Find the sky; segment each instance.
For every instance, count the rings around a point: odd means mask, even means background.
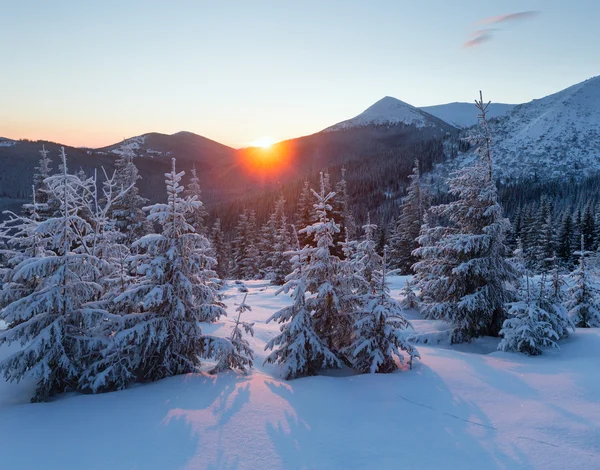
[[[102,147],[145,132],[175,133],[184,129],[237,148],[265,139],[279,140],[310,134],[356,115],[384,96],[392,96],[416,106],[473,100],[481,88],[485,98],[496,102],[519,103],[542,97],[600,74],[598,55],[600,4],[597,0],[507,0],[491,2],[478,0],[302,1],[269,0],[171,1],[145,0],[0,0],[2,23],[0,35],[0,137],[49,140],[75,146]]]

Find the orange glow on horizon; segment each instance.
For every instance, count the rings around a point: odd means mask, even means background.
[[[248,147],[239,151],[239,162],[246,172],[254,176],[271,178],[281,176],[289,170],[292,158],[292,154],[289,142],[271,143],[269,145],[265,141],[263,146]]]

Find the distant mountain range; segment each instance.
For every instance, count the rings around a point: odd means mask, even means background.
[[[233,199],[293,180],[297,180],[322,169],[385,154],[392,158],[407,158],[411,160],[418,156],[420,143],[438,140],[456,139],[472,132],[469,128],[477,123],[476,109],[470,103],[456,103],[418,108],[392,97],[384,97],[360,114],[314,134],[278,143],[268,150],[252,148],[235,149],[190,132],[181,132],[171,135],[152,133],[142,135],[99,149],[76,148],[65,146],[70,168],[89,172],[101,165],[110,169],[125,144],[134,144],[142,177],[141,192],[152,200],[163,198],[163,173],[169,169],[170,157],[177,157],[179,167],[186,170],[195,164],[201,179],[204,197],[209,204]],[[489,109],[494,143],[494,152],[497,175],[506,178],[519,177],[561,178],[567,176],[580,176],[600,170],[600,77],[596,77],[544,98],[520,105],[492,104]],[[31,192],[31,177],[43,143],[50,152],[56,167],[60,144],[40,141],[35,142],[0,138],[0,208],[26,200]],[[458,155],[449,165],[455,166],[471,160],[470,153]],[[278,161],[280,165],[268,165],[269,158]]]

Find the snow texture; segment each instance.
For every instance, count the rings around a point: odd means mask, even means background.
[[[343,377],[317,376],[287,382],[280,379],[280,365],[261,365],[265,357],[264,344],[278,332],[279,324],[264,322],[276,311],[289,304],[289,296],[274,295],[277,288],[264,281],[247,281],[250,312],[244,313],[247,321],[255,322],[255,336],[247,338],[256,353],[256,369],[246,376],[230,372],[213,376],[203,373],[176,377],[114,393],[98,395],[64,395],[49,403],[27,405],[33,385],[26,381],[16,384],[0,383],[0,434],[3,440],[0,467],[15,470],[40,468],[51,469],[227,469],[366,468],[389,469],[535,469],[600,468],[600,445],[596,432],[600,426],[600,377],[595,373],[600,356],[600,330],[578,330],[556,350],[544,351],[544,355],[533,357],[512,353],[494,352],[494,338],[483,338],[467,345],[419,345],[422,360],[414,362],[412,371],[403,370],[390,374],[354,375],[348,369]],[[229,336],[233,321],[224,317],[219,323],[205,327],[204,333]],[[225,291],[229,312],[245,298],[231,281]],[[412,319],[417,334],[442,323]],[[397,298],[406,278],[392,278],[392,296]],[[16,345],[0,348],[0,357],[14,353]]]
[[[437,125],[432,116],[411,105],[390,96],[386,96],[368,108],[362,113],[351,119],[339,123],[326,129],[325,132],[329,132],[373,125],[393,126],[401,124],[408,125],[413,125],[418,128],[433,127]]]

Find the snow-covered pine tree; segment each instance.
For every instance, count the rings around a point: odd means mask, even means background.
[[[221,222],[220,218],[217,218],[214,223],[211,231],[210,238],[212,249],[212,256],[216,261],[215,271],[220,279],[225,279],[229,273],[229,259],[227,245],[223,231],[221,227]]]
[[[102,287],[94,280],[100,277],[101,261],[90,252],[89,248],[81,250],[86,235],[92,231],[92,227],[79,215],[81,203],[89,189],[78,177],[67,173],[66,154],[61,148],[61,173],[45,179],[52,197],[60,202],[60,216],[47,219],[35,227],[35,233],[41,237],[43,246],[53,251],[53,255],[36,256],[25,259],[18,264],[7,274],[1,294],[3,299],[1,317],[9,326],[8,330],[0,335],[0,344],[19,341],[23,348],[0,363],[0,369],[8,381],[19,381],[28,375],[37,379],[37,388],[32,401],[42,401],[52,394],[75,388],[82,365],[89,353],[89,344],[84,332],[107,313],[92,304],[102,294]],[[31,285],[32,279],[36,280],[35,285]]]
[[[571,213],[567,213],[563,219],[558,237],[558,242],[557,253],[563,264],[570,269],[573,264],[573,253],[572,244],[574,232],[574,225],[572,215]]]
[[[306,227],[314,222],[314,211],[312,207],[312,195],[309,181],[304,181],[303,187],[300,194],[297,207],[296,216],[296,227]],[[311,244],[307,235],[301,232],[298,236],[300,247],[303,247],[307,244]]]
[[[188,218],[188,223],[194,227],[195,231],[205,236],[207,231],[205,224],[205,221],[208,216],[205,206],[202,203]],[[191,177],[188,185],[184,193],[185,196],[191,197],[196,196],[197,200],[201,202],[201,192],[200,181],[197,175],[197,171],[194,164],[191,170]]]
[[[235,321],[230,338],[212,338],[209,341],[205,335],[205,342],[207,346],[205,353],[205,357],[217,357],[218,361],[216,365],[210,372],[212,374],[227,370],[240,369],[245,375],[253,365],[254,353],[247,340],[243,337],[244,333],[254,336],[253,323],[246,322],[241,320],[241,315],[247,311],[251,311],[251,307],[246,303],[247,293],[246,292],[242,303],[237,306],[236,311],[238,315]]]
[[[600,327],[600,289],[593,281],[590,275],[587,265],[587,257],[591,253],[585,250],[585,235],[581,234],[581,250],[575,253],[579,256],[579,263],[577,267],[570,275],[571,286],[569,290],[569,299],[565,302],[565,306],[568,310],[568,315],[576,326],[581,328]]]
[[[233,274],[236,279],[253,279],[257,276],[258,272],[257,266],[258,262],[258,250],[256,246],[256,224],[254,211],[245,210],[240,214],[236,230],[236,235],[233,244],[234,270]]]
[[[339,368],[342,364],[338,357],[329,349],[315,330],[311,309],[306,302],[307,285],[306,268],[311,248],[307,247],[300,248],[300,240],[296,237],[297,250],[290,253],[293,272],[286,277],[286,282],[276,293],[291,293],[293,304],[283,308],[270,317],[267,322],[276,321],[281,324],[280,329],[280,334],[271,339],[265,346],[265,350],[273,350],[263,362],[283,365],[282,375],[287,380],[302,377],[315,375],[320,369]]]
[[[115,220],[117,229],[121,231],[125,236],[125,244],[129,246],[136,240],[147,233],[152,232],[152,226],[146,218],[142,208],[148,200],[140,196],[137,181],[142,179],[134,162],[135,154],[134,146],[130,143],[122,146],[119,157],[115,163],[117,188],[130,188],[126,195],[115,202],[111,210],[110,218]]]
[[[92,223],[94,230],[90,236],[88,243],[92,248],[92,253],[105,262],[105,268],[102,273],[102,277],[100,281],[104,291],[104,299],[111,303],[112,298],[123,293],[132,281],[132,274],[129,267],[128,259],[131,254],[130,247],[125,244],[126,235],[118,230],[116,221],[110,217],[112,213],[113,206],[126,196],[132,187],[121,187],[115,170],[110,178],[102,167],[104,177],[100,195],[98,190],[97,173],[94,174],[93,185],[93,210]]]
[[[557,342],[561,336],[554,328],[554,324],[560,324],[556,316],[556,311],[552,311],[544,297],[545,285],[543,279],[539,284],[538,296],[534,291],[535,286],[526,267],[522,242],[518,239],[518,247],[515,251],[514,263],[518,273],[522,276],[519,286],[519,294],[520,300],[507,304],[508,310],[508,317],[504,322],[500,334],[504,336],[498,346],[498,350],[520,352],[530,355],[541,355],[543,347],[558,347]]]
[[[597,247],[595,236],[596,235],[595,220],[593,208],[592,204],[587,204],[582,216],[581,223],[581,233],[584,237],[585,249],[589,251],[595,251]]]
[[[405,310],[414,309],[419,309],[419,302],[417,296],[413,287],[412,283],[407,278],[405,285],[400,292],[403,297],[400,302],[401,307]]]
[[[409,363],[412,367],[413,357],[420,357],[417,351],[407,340],[402,331],[412,327],[410,322],[403,317],[401,305],[389,295],[389,288],[386,282],[386,255],[385,250],[383,258],[379,258],[379,270],[373,272],[369,282],[370,291],[360,296],[361,308],[357,314],[353,327],[353,343],[345,350],[355,368],[363,373],[388,373],[397,369],[396,356],[403,365],[404,359],[403,351],[409,355]]]
[[[334,254],[341,259],[344,257],[341,245],[346,240],[353,240],[357,237],[355,222],[349,206],[349,199],[345,168],[341,169],[341,178],[336,184],[334,191],[336,196],[332,202],[332,217],[341,229],[334,237]]]
[[[45,149],[45,144],[40,151],[41,157],[35,170],[33,177],[33,181],[36,201],[39,206],[37,210],[40,219],[44,219],[52,215],[52,212],[58,208],[56,202],[49,200],[49,189],[45,181],[51,174],[51,166],[52,162],[50,158],[48,157],[49,151]]]
[[[362,228],[365,234],[364,239],[356,244],[356,253],[357,269],[362,279],[362,288],[359,288],[359,293],[363,294],[373,292],[374,287],[379,288],[379,284],[380,266],[383,258],[376,252],[376,242],[374,238],[377,231],[377,225],[371,223],[369,214],[367,214],[367,222]]]
[[[411,272],[412,265],[417,261],[412,252],[418,247],[417,237],[419,236],[421,227],[424,223],[424,216],[428,208],[429,202],[429,198],[426,190],[422,187],[419,168],[419,161],[415,159],[415,165],[410,176],[410,183],[407,190],[407,194],[402,200],[401,214],[396,222],[395,228],[390,240],[390,265],[401,270],[402,273],[407,274]]]
[[[421,247],[414,252],[421,260],[414,265],[422,296],[421,307],[426,316],[443,319],[455,326],[452,342],[463,342],[482,335],[498,336],[505,317],[505,304],[512,300],[512,291],[509,286],[517,281],[515,268],[506,258],[508,250],[504,240],[510,224],[502,214],[502,209],[498,202],[497,189],[493,177],[490,136],[486,118],[487,105],[480,98],[476,103],[483,132],[483,138],[478,150],[480,157],[472,166],[457,170],[448,181],[449,193],[456,197],[455,201],[431,208],[432,213],[449,221],[449,227],[429,227],[427,223],[419,239]]]
[[[286,276],[291,272],[291,266],[288,253],[291,249],[291,243],[290,232],[288,227],[287,218],[285,214],[285,199],[282,194],[276,202],[274,211],[269,221],[274,230],[274,243],[270,252],[270,262],[271,274],[270,279],[273,284],[278,285],[284,285]]]
[[[339,227],[330,215],[332,210],[331,202],[336,194],[332,192],[326,193],[326,179],[321,173],[320,186],[320,192],[312,191],[316,201],[314,207],[316,214],[316,222],[300,230],[300,232],[312,236],[315,242],[316,247],[308,247],[306,253],[308,261],[303,271],[307,292],[312,295],[306,299],[306,307],[312,314],[315,330],[330,351],[340,351],[344,347],[348,345],[350,340],[352,322],[350,314],[354,309],[353,302],[353,294],[345,289],[346,285],[340,274],[340,259],[333,254],[333,243],[334,235],[339,232]]]
[[[162,228],[161,233],[147,235],[136,241],[132,247],[142,253],[133,257],[141,278],[113,301],[125,311],[133,309],[134,313],[110,317],[111,323],[108,327],[113,331],[99,359],[84,374],[81,386],[95,391],[124,388],[133,380],[152,381],[179,374],[196,371],[200,364],[200,355],[205,347],[200,322],[214,320],[225,314],[213,284],[206,281],[213,275],[210,270],[215,261],[206,255],[210,248],[208,240],[187,223],[186,218],[200,205],[195,197],[180,198],[184,188],[179,184],[185,172],[176,173],[175,159],[172,159],[172,171],[165,174],[168,198],[168,203],[145,207],[150,222],[156,223]]]

